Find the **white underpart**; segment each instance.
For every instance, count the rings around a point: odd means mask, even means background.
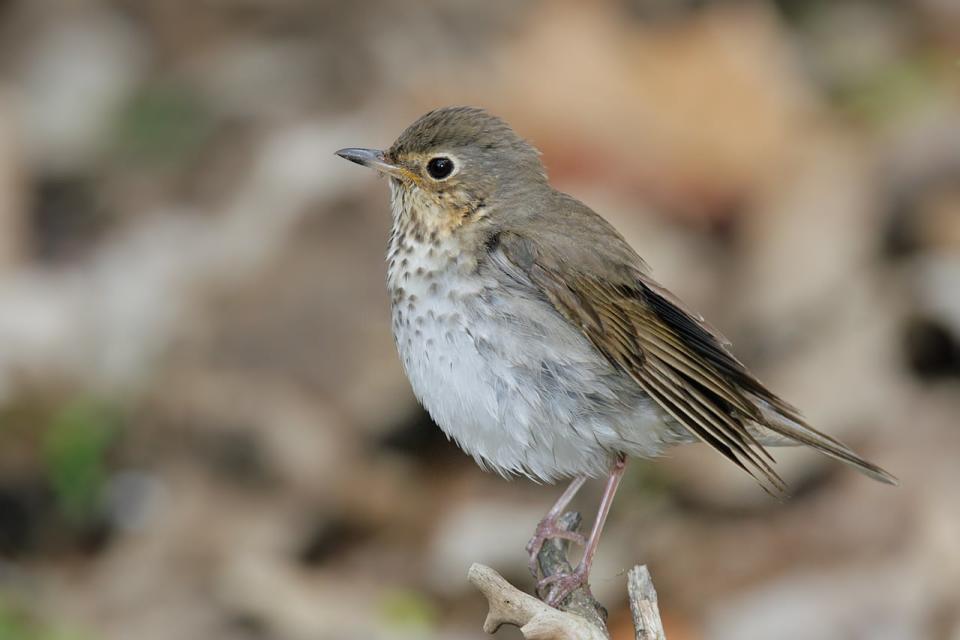
[[[504,292],[494,274],[478,275],[475,263],[461,253],[456,235],[441,241],[438,246],[407,239],[409,251],[403,252],[397,233],[393,235],[389,255],[395,257],[388,273],[388,286],[392,293],[394,338],[414,393],[441,429],[482,466],[504,474],[522,474],[545,482],[578,475],[600,476],[608,472],[613,456],[619,452],[642,457],[654,457],[666,446],[684,438],[663,421],[663,416],[629,379],[615,371],[581,334],[533,292]],[[395,225],[399,206],[397,194],[393,192]]]

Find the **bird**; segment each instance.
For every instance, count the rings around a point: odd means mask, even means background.
[[[897,484],[895,477],[805,421],[800,412],[761,383],[732,352],[730,342],[653,278],[646,263],[610,223],[577,199],[551,186],[539,151],[500,118],[478,107],[455,106],[435,109],[416,120],[387,149],[343,148],[335,154],[388,177],[392,218],[387,255],[387,281],[395,345],[414,393],[438,426],[485,470],[547,483],[569,480],[569,485],[538,525],[526,549],[533,577],[538,578],[536,556],[547,539],[564,538],[584,545],[583,555],[573,572],[541,578],[536,586],[548,604],[558,607],[576,588],[589,588],[589,574],[600,536],[629,458],[652,458],[677,445],[702,442],[755,478],[766,491],[779,495],[787,489],[768,447],[804,444],[884,483]],[[607,480],[589,537],[560,528],[557,519],[587,480],[605,476]]]

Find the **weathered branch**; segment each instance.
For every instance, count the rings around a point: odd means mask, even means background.
[[[493,634],[503,623],[518,626],[526,640],[609,640],[609,633],[606,627],[606,610],[595,600],[587,587],[577,589],[561,603],[560,609],[552,608],[540,600],[517,589],[491,568],[475,563],[469,570],[468,579],[488,600],[489,612],[484,624],[484,631]],[[645,566],[637,565],[628,574],[628,590],[637,640],[665,640],[657,604],[657,598],[650,575]],[[569,542],[555,538],[546,543],[537,558],[543,576],[568,573],[572,570],[566,555]],[[580,515],[570,511],[561,518],[560,525],[571,532],[579,529]]]
[[[606,633],[578,615],[554,609],[538,599],[515,588],[491,568],[478,564],[473,564],[468,573],[468,579],[487,598],[489,605],[489,612],[483,627],[485,632],[492,634],[504,624],[516,625],[527,640],[608,640]]]
[[[636,565],[628,572],[628,589],[629,601],[636,634],[636,640],[666,640],[658,608],[657,597],[649,571],[645,565]]]

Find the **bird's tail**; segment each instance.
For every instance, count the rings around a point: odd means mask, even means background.
[[[765,419],[761,433],[757,433],[757,441],[764,446],[780,446],[802,444],[813,448],[824,454],[849,465],[863,474],[881,482],[892,485],[899,485],[898,479],[880,467],[862,458],[846,445],[832,437],[817,430],[803,422],[787,416],[773,408],[764,407],[762,411]]]

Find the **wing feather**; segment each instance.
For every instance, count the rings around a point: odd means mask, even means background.
[[[768,390],[726,349],[727,341],[701,319],[684,308],[675,297],[650,278],[638,257],[635,265],[612,264],[603,274],[596,273],[596,264],[602,264],[596,253],[585,254],[581,262],[594,266],[586,270],[549,247],[514,231],[500,231],[491,246],[491,255],[512,278],[520,272],[564,318],[579,329],[609,362],[632,378],[661,409],[694,435],[751,475],[770,493],[784,492],[786,485],[770,464],[776,462],[747,426],[757,423],[795,441],[813,446],[885,482],[896,482],[888,473],[856,456],[847,446],[807,425],[795,408]],[[617,256],[628,252],[618,245]]]

